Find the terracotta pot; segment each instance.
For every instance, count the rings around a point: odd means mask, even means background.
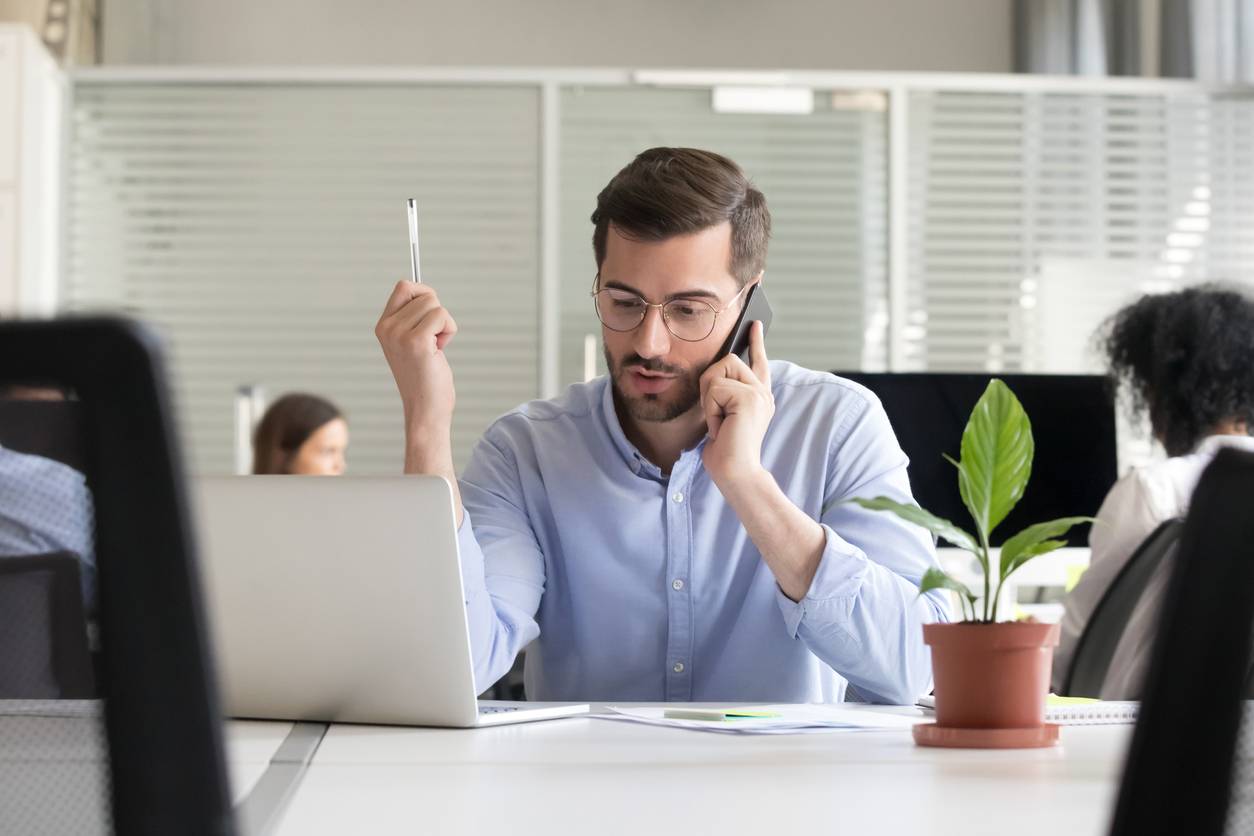
[[[989,623],[967,622],[928,624],[923,627],[925,643],[931,647],[935,688],[936,726],[951,728],[1028,728],[1043,726],[1045,701],[1049,689],[1053,648],[1059,642],[1059,625],[1027,622],[1005,622]]]

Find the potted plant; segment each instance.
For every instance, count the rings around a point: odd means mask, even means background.
[[[924,642],[931,647],[935,688],[936,723],[915,726],[915,742],[926,745],[970,747],[1021,747],[1054,745],[1058,727],[1043,723],[1054,646],[1058,643],[1058,625],[1032,622],[998,622],[998,598],[1007,578],[1032,559],[1067,545],[1061,537],[1076,524],[1093,521],[1091,517],[1066,517],[1032,525],[1005,540],[995,563],[989,543],[991,535],[1023,495],[1029,480],[1035,450],[1030,421],[1018,399],[1004,382],[994,377],[975,406],[962,435],[959,461],[946,457],[956,467],[960,495],[973,520],[974,534],[921,508],[882,497],[850,500],[866,508],[888,511],[973,554],[983,573],[983,596],[976,596],[963,584],[936,567],[928,570],[920,581],[920,594],[939,587],[957,592],[964,621],[924,625]]]

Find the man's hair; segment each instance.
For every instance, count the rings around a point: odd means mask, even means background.
[[[1211,283],[1168,294],[1147,295],[1111,316],[1098,333],[1114,380],[1128,385],[1135,411],[1147,410],[1154,432],[1171,456],[1187,454],[1222,421],[1237,420],[1254,429],[1254,302],[1240,291]]]
[[[730,159],[706,150],[658,147],[643,152],[616,174],[600,193],[591,219],[595,227],[593,243],[598,270],[605,260],[609,225],[625,238],[652,242],[695,233],[728,221],[731,227],[731,258],[729,270],[742,286],[763,271],[770,232],[770,216],[764,196]]]

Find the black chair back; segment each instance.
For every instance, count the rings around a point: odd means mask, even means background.
[[[1099,698],[1117,648],[1136,608],[1147,605],[1144,598],[1146,588],[1175,550],[1183,527],[1183,520],[1173,519],[1162,522],[1140,545],[1112,580],[1093,611],[1076,644],[1063,689],[1064,695]]]
[[[69,551],[28,556],[0,557],[0,637],[0,699],[15,700],[89,699],[95,696],[93,675],[78,558]]]
[[[1221,450],[1204,473],[1194,493],[1181,537],[1170,584],[1165,597],[1137,724],[1127,758],[1111,831],[1114,836],[1153,836],[1157,834],[1204,836],[1254,832],[1254,811],[1243,807],[1251,795],[1245,782],[1251,778],[1249,751],[1240,748],[1237,741],[1253,739],[1247,723],[1243,730],[1244,694],[1251,653],[1251,633],[1254,617],[1254,454],[1229,449]],[[1233,806],[1234,791],[1243,804]]]
[[[99,700],[0,705],[0,818],[4,832],[78,832],[136,834],[198,834],[228,836],[236,831],[223,749],[222,720],[213,675],[178,448],[159,346],[150,332],[134,323],[113,319],[68,319],[49,322],[0,322],[0,382],[51,380],[76,392],[81,412],[85,473],[95,509],[96,590],[100,648],[96,668]]]

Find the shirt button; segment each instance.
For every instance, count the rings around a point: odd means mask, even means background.
[[[681,579],[675,579],[672,583],[672,588],[677,591],[683,590],[684,586],[684,581]]]
[[[677,503],[682,503],[684,500],[684,494],[681,492],[675,492],[672,497],[673,501]]]
[[[674,673],[678,674],[683,672],[685,668],[684,664],[681,662],[677,662],[673,665],[672,669]]]

